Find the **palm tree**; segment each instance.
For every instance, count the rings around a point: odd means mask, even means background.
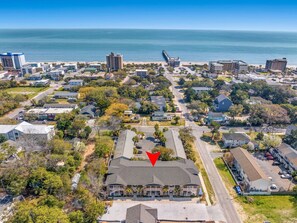
[[[133,194],[133,190],[131,186],[127,186],[125,189],[125,193],[128,195],[129,195]]]
[[[141,185],[137,186],[137,191],[138,195],[142,195],[143,193],[143,187],[144,186]]]
[[[179,196],[179,195],[181,191],[181,190],[180,186],[175,186],[174,191],[175,195]]]
[[[162,189],[163,195],[166,194],[168,194],[169,190],[169,187],[168,186],[164,186]]]

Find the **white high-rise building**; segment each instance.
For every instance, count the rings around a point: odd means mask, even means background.
[[[25,57],[24,53],[15,53],[7,52],[9,53],[4,53],[0,54],[1,61],[2,65],[5,70],[20,70],[25,63],[26,63],[25,58]]]

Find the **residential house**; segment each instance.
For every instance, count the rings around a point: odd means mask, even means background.
[[[229,109],[233,104],[231,100],[226,96],[221,94],[220,96],[219,94],[219,96],[215,98],[214,103],[214,108],[216,112],[227,112]]]
[[[225,148],[232,148],[240,146],[242,146],[249,143],[250,141],[250,139],[248,135],[244,133],[223,133],[222,135],[222,139]]]
[[[157,223],[158,221],[158,211],[156,208],[152,208],[148,206],[141,204],[139,204],[132,207],[128,208],[126,214],[126,218],[125,223],[134,223],[138,222],[149,223]]]
[[[223,123],[227,121],[227,118],[223,113],[219,112],[209,112],[206,119],[206,123],[210,124],[213,121],[220,123]]]
[[[55,120],[55,117],[60,114],[67,113],[69,113],[73,111],[73,108],[48,108],[45,112],[45,114],[47,118],[47,120]]]
[[[65,73],[66,72],[62,69],[56,69],[58,70],[53,70],[47,73],[50,77],[51,79],[56,81],[61,80]]]
[[[43,76],[43,75],[39,73],[36,73],[31,75],[26,79],[36,81],[38,80],[41,80]]]
[[[271,183],[269,179],[265,174],[253,156],[246,150],[242,148],[237,148],[230,150],[230,151],[234,159],[233,161],[233,165],[237,170],[239,174],[243,179],[242,184],[243,187],[246,192],[265,192],[269,190],[269,187]]]
[[[43,108],[70,108],[77,109],[78,107],[78,105],[76,104],[64,104],[55,103],[51,104],[45,104],[44,103]]]
[[[39,80],[32,82],[32,85],[36,87],[43,87],[51,85],[50,84],[50,80],[49,79],[45,79],[43,80]]]
[[[54,126],[40,125],[34,125],[24,121],[19,124],[15,125],[0,125],[0,134],[6,137],[7,139],[15,141],[19,139],[20,139],[21,136],[27,136],[37,140],[47,141],[49,140],[55,135]]]
[[[151,115],[151,119],[154,121],[167,121],[172,120],[172,116],[162,111],[156,111]]]
[[[80,87],[83,86],[84,82],[83,80],[70,80],[68,83],[68,85],[64,85],[64,90],[69,90],[76,87]]]
[[[76,98],[78,97],[78,93],[72,92],[63,91],[58,91],[60,92],[56,92],[54,95],[54,98],[63,99]]]
[[[80,112],[80,114],[86,116],[90,118],[95,118],[96,115],[97,117],[96,108],[94,105],[88,105],[84,107],[83,107]]]
[[[198,174],[199,173],[193,161],[184,159],[172,161],[158,161],[153,168],[148,160],[142,161],[133,161],[123,158],[119,158],[111,161],[108,170],[106,181],[105,183],[107,188],[107,195],[112,197],[117,196],[146,196],[150,197],[161,196],[183,196],[187,197],[192,196],[198,196],[198,190],[201,186]]]
[[[270,150],[272,154],[272,155],[276,156],[279,161],[283,164],[285,168],[289,170],[291,172],[297,171],[297,151],[294,149],[289,145],[285,143],[282,143],[278,148]]]
[[[66,64],[62,66],[68,70],[66,71],[77,71],[78,67],[77,64]]]
[[[103,65],[96,63],[98,64],[96,64],[92,63],[94,64],[89,64],[87,68],[85,69],[90,68],[96,69],[95,72],[97,72],[101,70],[102,66]]]
[[[141,77],[145,78],[146,77],[148,76],[148,70],[144,69],[136,69],[135,71],[135,75]]]
[[[196,93],[198,94],[202,92],[207,92],[213,89],[209,87],[192,87],[192,88],[195,92]]]

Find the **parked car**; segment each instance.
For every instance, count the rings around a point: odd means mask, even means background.
[[[289,174],[282,174],[281,177],[283,179],[290,179],[291,177],[291,175]]]
[[[242,181],[244,179],[240,176],[235,177],[238,179],[236,180]]]
[[[280,162],[276,161],[275,161],[271,164],[275,166],[281,165],[280,164]]]
[[[273,183],[270,187],[271,190],[277,190],[277,186],[274,184]]]
[[[280,175],[284,175],[289,173],[286,171],[281,171],[283,170],[279,171],[278,175],[279,174]]]
[[[271,156],[267,156],[267,160],[274,160],[274,157],[270,155]]]

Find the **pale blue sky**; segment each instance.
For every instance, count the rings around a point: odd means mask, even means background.
[[[1,1],[0,6],[0,28],[128,28],[173,29],[205,29],[228,30],[246,30],[297,31],[297,1],[291,0],[281,0],[283,1],[267,0],[243,0],[239,1],[229,0],[185,0],[183,1],[177,0],[86,0],[15,0],[11,1]]]

